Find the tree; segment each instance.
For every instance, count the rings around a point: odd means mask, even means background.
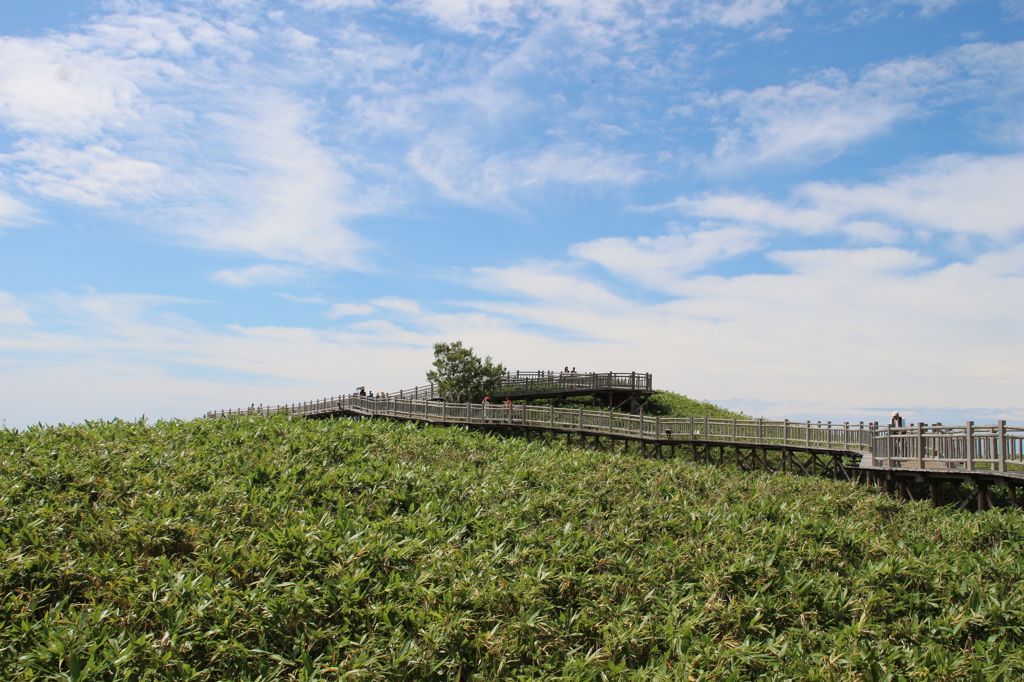
[[[493,363],[489,356],[482,360],[474,354],[472,348],[464,348],[461,341],[450,343],[434,343],[434,365],[435,369],[427,372],[427,380],[436,384],[443,400],[451,402],[479,402],[498,388],[506,371],[503,365]]]

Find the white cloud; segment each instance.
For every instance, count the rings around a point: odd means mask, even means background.
[[[133,210],[145,204],[146,214],[137,216],[141,224],[183,236],[198,247],[253,254],[293,263],[360,268],[363,243],[345,224],[352,217],[377,210],[375,191],[352,192],[352,181],[334,154],[314,138],[315,118],[301,98],[267,83],[267,69],[247,65],[254,32],[224,19],[217,26],[188,12],[162,12],[151,6],[148,14],[135,15],[126,12],[95,20],[78,33],[54,34],[42,39],[0,38],[0,121],[19,136],[13,152],[0,157],[22,188],[41,197],[92,206]],[[243,272],[225,271],[218,279],[238,284],[261,276],[278,282],[284,270],[265,269]],[[292,30],[283,37],[311,49],[309,37]]]
[[[347,9],[354,8],[364,8],[375,7],[375,0],[302,0],[296,3],[308,9],[325,10]]]
[[[478,33],[491,28],[512,26],[516,24],[516,9],[523,5],[513,0],[405,0],[404,8],[432,17],[450,29],[468,33]]]
[[[716,24],[733,28],[744,28],[758,24],[770,17],[783,13],[786,8],[786,0],[736,0],[730,3],[713,2],[697,4],[694,14],[700,19]]]
[[[50,144],[29,143],[6,158],[19,170],[18,179],[39,195],[89,206],[109,206],[122,201],[141,202],[155,197],[163,170],[158,164],[125,156],[103,145],[89,145],[79,150]]]
[[[915,4],[919,6],[921,16],[928,17],[934,16],[947,10],[956,5],[958,0],[904,0],[911,4]]]
[[[79,296],[63,294],[37,298],[35,305],[42,310],[47,324],[10,326],[0,340],[0,415],[10,426],[118,417],[133,419],[139,416],[195,418],[210,409],[247,406],[251,403],[280,404],[351,392],[359,383],[397,389],[415,382],[429,363],[429,344],[405,345],[371,333],[327,332],[305,328],[235,326],[211,330],[165,308],[184,303],[178,299],[148,295],[103,294],[92,292]]]
[[[31,217],[32,213],[30,208],[4,191],[0,190],[0,226],[14,226],[21,225],[27,219]]]
[[[788,203],[741,195],[708,195],[698,198],[680,198],[675,205],[688,213],[702,217],[744,222],[811,233],[850,228],[856,231],[866,216],[879,216],[901,224],[954,233],[984,235],[1001,240],[1008,240],[1024,228],[1024,194],[1020,190],[1020,178],[1024,177],[1024,156],[1017,155],[982,157],[949,155],[926,162],[916,171],[894,176],[882,183],[867,183],[848,186],[835,183],[814,182],[797,187]]]
[[[595,262],[618,277],[641,284],[653,290],[670,291],[674,289],[679,278],[717,262],[761,248],[765,239],[760,232],[744,228],[729,227],[720,229],[700,231],[687,234],[673,234],[654,238],[641,236],[635,239],[612,237],[574,244],[568,252],[574,257]]]
[[[611,293],[607,285],[580,277],[569,263],[540,263],[474,270],[474,284],[497,295],[493,300],[467,302],[468,312],[440,315],[386,296],[390,308],[357,303],[339,304],[338,314],[395,313],[396,319],[357,320],[335,331],[276,326],[208,329],[172,310],[186,302],[165,296],[86,293],[38,297],[34,305],[45,324],[26,325],[22,316],[0,339],[0,381],[16,390],[0,394],[0,415],[13,424],[141,414],[191,417],[213,408],[311,399],[346,392],[361,384],[388,391],[416,384],[429,364],[431,342],[457,338],[513,368],[544,368],[569,364],[583,371],[651,371],[658,386],[713,400],[740,398],[766,416],[800,418],[802,413],[837,418],[872,417],[854,406],[884,405],[950,408],[977,407],[1012,418],[1024,418],[1017,389],[1024,377],[1018,342],[1024,333],[1024,246],[1017,246],[967,262],[935,267],[927,258],[907,249],[821,249],[770,253],[785,272],[725,277],[678,272],[674,297],[658,304],[626,299]],[[671,252],[671,241],[646,243]],[[30,357],[14,366],[4,358]],[[639,240],[630,247],[644,252]]]
[[[87,138],[98,135],[109,126],[123,126],[140,117],[140,83],[152,82],[160,77],[161,72],[172,67],[168,63],[146,59],[122,59],[97,51],[93,41],[82,35],[45,39],[0,38],[0,117],[11,129],[29,133],[40,133],[74,139]]]
[[[31,323],[31,318],[21,304],[10,294],[6,292],[0,291],[0,324],[9,325],[23,325]]]
[[[233,184],[230,180],[212,185],[219,194],[229,193],[230,209],[216,217],[184,229],[202,245],[209,248],[253,253],[272,259],[297,263],[360,269],[366,266],[360,259],[365,243],[346,226],[345,221],[371,209],[351,199],[351,177],[338,166],[334,158],[308,135],[309,119],[304,107],[277,93],[265,93],[262,99],[254,102],[255,117],[219,114],[210,117],[219,124],[250,168],[250,173]]]
[[[574,42],[600,47],[621,41],[636,45],[644,41],[650,23],[684,19],[689,23],[704,22],[726,27],[748,29],[785,12],[787,0],[765,0],[699,1],[684,5],[660,0],[641,0],[637,2],[626,2],[622,0],[548,0],[541,2],[518,0],[406,0],[399,7],[431,18],[450,30],[464,33],[498,35],[538,24],[546,30],[555,25],[566,29]],[[641,11],[646,21],[636,18]]]
[[[1015,120],[1013,113],[1021,104],[1015,99],[1024,87],[1024,42],[1003,45],[971,43],[927,59],[915,58],[892,61],[870,67],[853,81],[842,71],[833,68],[784,86],[772,85],[749,91],[735,90],[696,99],[700,108],[717,116],[718,136],[710,161],[711,168],[726,169],[744,165],[784,161],[819,161],[834,157],[853,144],[890,131],[897,122],[928,115],[937,108],[984,94],[997,100],[1009,98],[1007,115]]]
[[[346,316],[363,315],[370,313],[374,310],[373,306],[361,303],[337,303],[332,305],[325,315],[330,319],[335,319]]]
[[[1024,362],[1018,350],[1024,329],[1024,244],[968,262],[935,267],[929,258],[905,249],[819,249],[770,253],[785,271],[779,274],[679,277],[674,287],[676,298],[662,303],[616,300],[604,286],[567,274],[563,265],[536,266],[528,274],[520,267],[487,270],[487,288],[517,299],[527,294],[528,301],[477,301],[473,307],[524,328],[540,325],[548,339],[549,358],[560,348],[578,366],[600,366],[604,357],[632,358],[655,376],[657,385],[716,400],[745,396],[767,406],[765,416],[795,418],[794,413],[775,410],[810,400],[818,416],[857,419],[856,405],[911,405],[935,408],[979,408],[1007,410],[1018,419],[1024,416],[1017,389],[1024,376]],[[575,339],[570,351],[563,338]]]
[[[289,27],[281,31],[281,36],[286,45],[300,52],[310,51],[317,46],[319,39],[303,32],[293,27]]]
[[[410,299],[396,296],[388,296],[371,300],[370,303],[378,308],[382,308],[404,313],[417,314],[421,313],[419,304],[415,301]]]
[[[819,160],[836,155],[851,144],[889,130],[895,122],[919,114],[917,102],[924,86],[938,81],[946,75],[927,61],[911,60],[877,67],[853,83],[839,70],[830,70],[816,75],[814,79],[783,86],[770,86],[749,92],[734,90],[704,99],[701,103],[706,109],[734,111],[736,116],[723,125],[713,152],[714,163],[725,167],[782,160]]]
[[[219,271],[211,275],[211,280],[231,286],[240,287],[248,287],[256,285],[286,282],[302,276],[305,270],[294,266],[263,263],[240,269],[227,269]]]
[[[554,146],[533,155],[512,155],[505,153],[487,155],[461,141],[454,135],[433,135],[429,140],[413,147],[409,155],[409,163],[418,174],[433,185],[444,198],[475,206],[513,205],[515,193],[550,183],[626,185],[638,182],[645,174],[635,163],[634,156],[607,152],[580,144]]]
[[[559,265],[548,263],[530,263],[501,268],[491,267],[473,268],[474,284],[480,288],[550,302],[555,302],[568,307],[581,307],[611,311],[623,310],[629,306],[627,301],[609,292],[600,285],[579,278]]]

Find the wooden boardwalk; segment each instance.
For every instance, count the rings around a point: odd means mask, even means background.
[[[1024,428],[1007,426],[1003,421],[993,425],[887,427],[872,423],[800,422],[758,419],[751,420],[663,417],[604,410],[547,406],[451,403],[436,400],[436,387],[426,386],[400,391],[382,400],[351,395],[277,406],[208,412],[210,418],[255,414],[267,416],[280,413],[317,418],[343,416],[382,418],[509,432],[529,437],[562,435],[599,445],[621,441],[633,445],[643,454],[659,456],[678,447],[687,448],[696,460],[720,463],[730,461],[747,470],[783,471],[845,478],[883,487],[890,493],[908,499],[930,498],[934,503],[955,502],[965,507],[974,502],[979,510],[991,506],[987,488],[992,485],[1006,486],[1012,501],[1017,502],[1017,488],[1024,486]],[[494,397],[565,396],[612,390],[652,392],[649,374],[598,374],[520,373],[520,379]],[[962,483],[973,487],[973,493],[960,494]]]
[[[599,397],[605,405],[619,407],[627,402],[642,403],[654,393],[651,373],[574,373],[546,371],[526,372],[507,373],[490,397],[494,402],[502,401],[506,398],[521,400],[556,397],[567,397],[587,395]],[[390,397],[432,400],[437,400],[441,397],[434,383],[394,392]]]

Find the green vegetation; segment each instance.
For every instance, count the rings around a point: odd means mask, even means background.
[[[99,423],[0,432],[0,680],[309,680],[628,679],[1019,680],[1024,673],[1024,515],[1019,511],[972,514],[895,501],[866,488],[823,479],[759,475],[611,451],[595,451],[387,422],[301,420],[281,416],[185,422]]]
[[[741,412],[735,412],[706,401],[699,401],[671,391],[660,391],[652,396],[649,402],[648,414],[655,415],[677,417],[707,417],[717,419],[750,419],[751,417]]]
[[[651,396],[647,409],[645,414],[675,417],[686,417],[722,419],[750,419],[751,417],[741,412],[735,412],[706,401],[699,401],[680,394],[668,391],[661,391]],[[554,405],[560,407],[583,407],[587,409],[608,409],[596,404],[591,396],[570,396],[572,397],[542,398],[517,401],[517,404],[544,405]],[[630,405],[627,403],[615,411],[628,413]]]

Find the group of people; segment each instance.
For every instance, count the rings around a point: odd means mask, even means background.
[[[570,370],[568,366],[565,366],[562,372],[562,376],[575,376],[577,373],[575,366]]]
[[[488,421],[490,416],[493,416],[493,408],[501,409],[500,407],[491,403],[490,397],[484,397],[482,403],[484,420]],[[507,397],[502,404],[504,407],[504,419],[511,422],[512,410],[512,406],[513,404],[511,398]]]
[[[375,396],[372,391],[367,392],[364,387],[360,387],[358,394],[360,398],[361,397],[367,398],[369,400],[385,400],[388,398],[388,394],[385,392],[380,392]]]

